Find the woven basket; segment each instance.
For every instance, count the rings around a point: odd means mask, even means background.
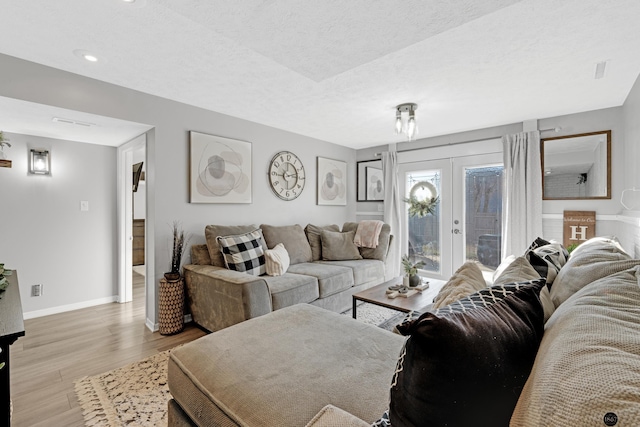
[[[168,335],[178,333],[182,331],[184,327],[184,282],[182,278],[176,281],[169,282],[164,278],[160,278],[158,309],[159,334]]]

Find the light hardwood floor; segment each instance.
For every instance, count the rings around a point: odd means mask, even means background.
[[[84,426],[83,418],[74,390],[74,381],[82,377],[94,375],[117,368],[203,336],[205,332],[192,324],[187,324],[184,331],[171,337],[150,332],[145,326],[144,303],[144,277],[134,272],[133,302],[124,304],[113,303],[25,321],[26,336],[19,339],[11,347],[11,380],[13,407],[13,417],[12,426]]]

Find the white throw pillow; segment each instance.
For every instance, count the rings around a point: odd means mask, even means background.
[[[287,270],[290,264],[290,258],[288,253],[286,249],[282,243],[278,243],[273,249],[268,250],[265,252],[266,266],[266,271],[267,275],[272,276],[280,276],[284,274]]]

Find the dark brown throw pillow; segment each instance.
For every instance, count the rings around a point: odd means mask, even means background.
[[[538,295],[545,281],[536,279],[488,306],[472,304],[478,308],[465,308],[461,299],[461,309],[449,312],[425,313],[417,320],[404,325],[409,336],[401,353],[391,388],[390,419],[394,427],[423,425],[444,426],[508,426],[511,414],[530,372],[544,331],[543,311]]]

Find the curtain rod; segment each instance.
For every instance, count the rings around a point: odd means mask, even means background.
[[[434,146],[413,148],[402,150],[398,150],[397,153],[409,152],[413,151],[446,146],[452,146],[456,145],[472,143],[481,142],[492,140],[499,138],[502,136],[493,137],[475,140],[466,141],[462,141],[444,144]],[[539,132],[553,131],[558,132],[563,128],[560,127],[553,127],[555,128],[550,128],[539,130]],[[381,156],[382,152],[376,152],[373,157],[377,157]]]

